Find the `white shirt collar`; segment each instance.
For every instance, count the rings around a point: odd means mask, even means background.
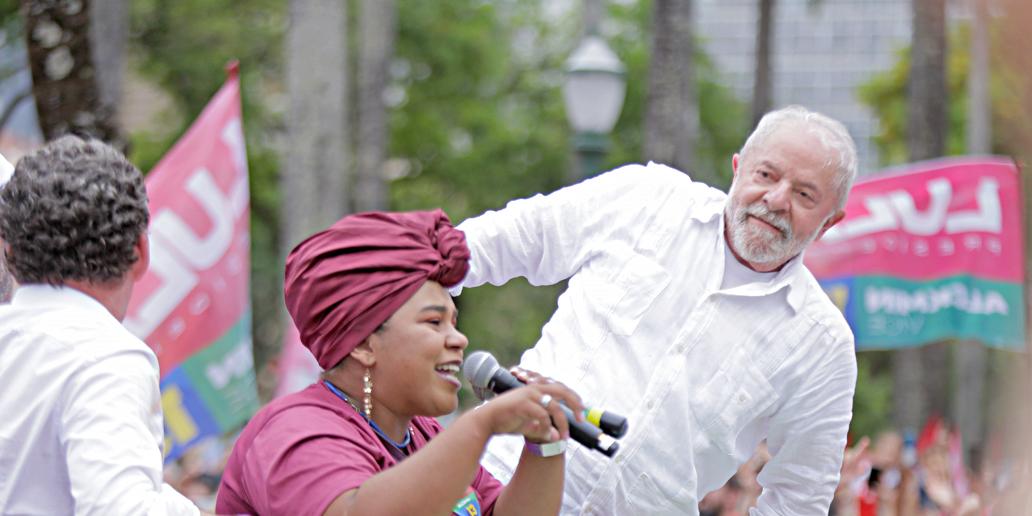
[[[761,285],[756,289],[750,289],[746,295],[768,295],[774,293],[783,288],[788,288],[786,300],[794,311],[798,312],[802,307],[806,297],[806,279],[808,272],[802,264],[804,253],[800,254],[788,261],[771,281]],[[704,223],[712,223],[716,218],[719,225],[719,234],[724,246],[728,245],[724,236],[724,219],[723,215],[727,199],[726,194],[718,196],[715,195],[696,199],[697,203],[690,212],[689,218]],[[682,175],[682,172],[662,164],[649,161],[646,167],[652,169],[665,169]]]
[[[806,294],[806,279],[807,271],[802,264],[805,251],[787,262],[768,282],[742,286],[745,291],[740,292],[744,295],[770,295],[784,288],[788,289],[786,300],[795,312],[799,312],[805,300]],[[729,247],[724,231],[725,220],[721,208],[719,220],[719,233],[722,244],[725,248]]]
[[[31,308],[57,305],[73,307],[109,317],[113,317],[109,310],[93,297],[72,287],[62,286],[54,286],[43,284],[30,284],[19,286],[10,302],[12,306]]]

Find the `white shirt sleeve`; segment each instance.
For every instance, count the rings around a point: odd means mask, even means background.
[[[750,515],[826,514],[838,482],[846,443],[846,437],[852,413],[852,402],[856,381],[857,371],[852,342],[829,342],[831,356],[823,366],[815,367],[813,374],[796,395],[774,415],[770,422],[767,442],[772,458],[764,467],[757,479],[763,489],[756,508],[750,510]]]
[[[14,169],[13,165],[7,160],[4,156],[0,155],[0,188],[2,188],[8,181],[13,173]]]
[[[647,224],[641,218],[649,216],[646,208],[668,189],[671,174],[685,175],[663,166],[651,165],[628,165],[546,195],[511,201],[503,210],[490,211],[461,223],[457,228],[465,232],[471,253],[470,270],[461,286],[473,287],[488,283],[499,285],[521,275],[534,285],[552,284],[570,277],[608,241],[613,241],[620,232],[634,232]],[[624,235],[627,241],[634,241],[637,237]],[[455,288],[452,294],[458,294],[462,288]]]
[[[61,438],[66,454],[76,515],[198,515],[200,510],[186,498],[162,481],[162,415],[155,366],[144,351],[125,351],[104,358],[77,372],[64,395],[61,426]]]

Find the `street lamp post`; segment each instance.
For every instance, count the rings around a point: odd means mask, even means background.
[[[589,35],[584,38],[568,60],[566,70],[567,78],[563,88],[564,101],[569,122],[575,132],[574,141],[578,156],[580,180],[601,172],[602,161],[609,146],[608,135],[618,119],[624,100],[626,85],[624,66],[604,41],[599,36]]]

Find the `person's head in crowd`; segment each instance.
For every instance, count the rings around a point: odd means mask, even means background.
[[[118,319],[124,318],[134,282],[142,277],[149,263],[147,228],[149,217],[146,193],[141,173],[116,149],[98,140],[85,140],[75,136],[65,136],[20,159],[10,180],[0,191],[0,237],[4,242],[4,254],[10,273],[19,284],[41,284],[72,287],[96,298]]]
[[[14,281],[6,267],[2,252],[0,252],[0,303],[5,303],[9,301],[15,287]],[[0,155],[0,188],[1,190],[8,181],[13,171],[13,167],[10,163],[4,156]],[[3,248],[2,239],[0,239],[0,251]]]
[[[455,230],[442,210],[428,212],[390,213],[365,213],[348,216],[298,245],[286,260],[285,301],[303,342],[324,370],[325,377],[348,392],[365,394],[358,408],[383,427],[405,424],[412,416],[440,416],[456,410],[460,385],[457,375],[468,340],[456,327],[458,313],[447,288],[459,282],[467,272],[469,253],[462,231]]]
[[[732,250],[738,258],[755,270],[762,272],[777,270],[788,261],[802,252],[809,244],[842,219],[847,195],[857,172],[857,155],[854,142],[842,124],[826,116],[798,106],[791,106],[765,114],[740,151],[731,158],[734,177],[725,210],[726,236]]]

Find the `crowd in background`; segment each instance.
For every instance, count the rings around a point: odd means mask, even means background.
[[[1029,472],[1016,457],[1006,455],[998,446],[972,453],[970,464],[964,463],[959,434],[940,421],[932,421],[917,438],[894,431],[885,431],[874,438],[862,437],[846,451],[839,484],[830,512],[831,516],[1019,516],[1032,514],[1032,507],[1028,507]],[[761,490],[757,477],[770,455],[762,444],[754,456],[720,489],[709,494],[700,502],[700,515],[705,516],[744,516],[755,504]]]

